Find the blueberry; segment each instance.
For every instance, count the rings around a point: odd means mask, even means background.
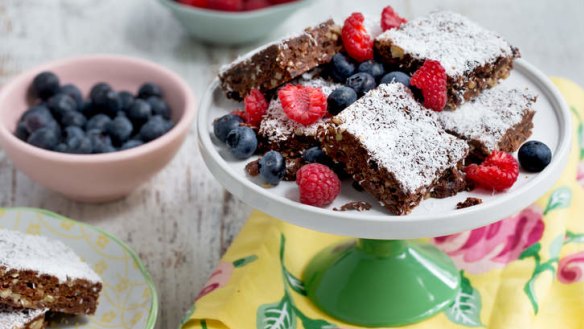
[[[161,98],[163,97],[163,93],[162,88],[158,85],[154,83],[150,82],[144,84],[139,88],[138,93],[138,97],[144,99],[146,99],[152,96],[155,96]]]
[[[89,154],[93,153],[93,145],[92,140],[88,137],[85,136],[81,137],[74,137],[67,139],[66,143],[67,147],[66,153],[79,154]],[[98,152],[101,153],[106,153],[104,152]]]
[[[23,122],[19,122],[16,129],[15,134],[18,138],[24,141],[26,141],[30,135],[25,123]]]
[[[55,118],[61,118],[66,112],[75,111],[77,108],[77,104],[75,100],[71,96],[64,94],[56,94],[48,100],[47,104],[49,108],[53,114]]]
[[[275,151],[268,151],[259,161],[259,171],[261,176],[265,182],[273,186],[278,185],[283,178],[286,170],[286,164],[284,159],[280,153]]]
[[[30,144],[34,146],[48,150],[54,150],[58,146],[60,142],[60,138],[59,134],[57,134],[56,130],[49,127],[45,127],[37,130],[32,133],[29,137],[27,141]]]
[[[85,101],[80,111],[81,113],[87,117],[85,118],[90,118],[98,114],[99,112],[98,110],[91,101]]]
[[[108,84],[103,82],[100,82],[93,86],[90,91],[90,95],[89,98],[93,101],[94,99],[98,99],[102,97],[102,95],[110,91],[112,91],[112,87]]]
[[[162,99],[161,98],[152,96],[147,99],[147,103],[151,106],[151,108],[153,115],[160,115],[164,117],[166,119],[170,119],[170,109],[167,103]]]
[[[34,77],[32,84],[32,91],[35,96],[43,100],[47,100],[58,92],[59,88],[59,79],[54,73],[50,72],[42,72]]]
[[[27,132],[30,134],[41,128],[49,127],[54,129],[58,129],[58,124],[46,106],[42,105],[37,105],[27,110],[22,116],[20,120]]]
[[[133,121],[135,125],[141,125],[148,121],[152,115],[151,105],[144,100],[140,99],[136,99],[132,104],[128,110],[127,113],[128,118]]]
[[[87,121],[86,117],[84,115],[77,111],[69,111],[64,114],[61,118],[61,123],[64,127],[73,126],[84,127]]]
[[[112,117],[116,116],[118,112],[122,110],[122,103],[119,97],[118,93],[112,90],[110,90],[105,92],[101,93],[95,98],[92,99],[93,105],[96,106],[99,111]]]
[[[230,131],[240,126],[241,123],[243,123],[243,119],[240,116],[232,114],[228,114],[214,120],[213,125],[213,130],[214,134],[221,142],[225,142],[227,136]]]
[[[58,92],[58,93],[67,95],[74,99],[77,104],[79,110],[82,108],[84,103],[83,99],[82,94],[79,88],[72,84],[66,84],[68,85],[61,86]]]
[[[531,172],[540,172],[548,166],[551,161],[552,153],[549,147],[545,144],[541,142],[537,141],[529,141],[524,144],[520,147],[518,154],[518,158],[521,165],[526,171]]]
[[[226,144],[228,145],[233,156],[239,159],[247,159],[253,155],[257,148],[257,138],[255,132],[251,128],[244,126],[239,126],[229,132],[226,139]]]
[[[126,150],[140,146],[144,144],[142,141],[133,139],[124,143],[120,148],[120,150]]]
[[[105,130],[105,128],[111,121],[110,117],[104,114],[98,114],[89,119],[86,126],[87,131],[92,130],[106,131]]]
[[[75,137],[76,138],[81,138],[86,137],[85,131],[79,127],[77,126],[71,126],[65,128],[65,140],[67,140]]]
[[[333,115],[337,115],[346,108],[357,100],[357,94],[354,89],[347,87],[342,86],[336,89],[328,96],[327,103],[327,108],[329,113]]]
[[[115,152],[115,149],[112,144],[110,137],[106,134],[99,130],[95,129],[91,130],[88,130],[87,135],[91,143],[92,153],[106,153]]]
[[[122,111],[127,112],[129,108],[132,104],[134,101],[134,97],[130,92],[126,91],[122,91],[118,93],[118,97],[119,97],[121,103],[121,107]]]
[[[303,160],[308,163],[312,163],[329,164],[330,160],[325,154],[320,147],[315,146],[304,151],[302,155]]]
[[[161,116],[154,116],[148,120],[141,128],[139,134],[141,138],[144,142],[148,142],[160,137],[170,130],[172,124],[167,120],[166,120]]]
[[[347,79],[355,73],[356,69],[355,64],[347,57],[340,53],[333,56],[332,63],[332,75],[335,80],[341,83],[345,83]]]
[[[401,83],[409,88],[410,87],[410,76],[402,72],[398,71],[394,71],[387,74],[383,76],[380,83],[383,84],[388,84],[394,82]]]
[[[383,64],[375,62],[376,61],[370,60],[361,63],[358,68],[357,71],[358,72],[368,73],[374,77],[376,81],[380,81],[380,79],[384,76],[384,72],[385,73]]]
[[[67,144],[63,143],[59,143],[55,149],[56,152],[64,153],[68,153],[68,149]]]
[[[357,73],[348,78],[346,82],[346,86],[350,87],[356,92],[359,97],[363,95],[367,92],[377,87],[374,77],[370,74],[361,72],[362,73]]]
[[[105,126],[105,132],[111,137],[114,144],[119,145],[123,144],[124,142],[128,140],[133,130],[133,126],[129,119],[124,116],[119,115]]]

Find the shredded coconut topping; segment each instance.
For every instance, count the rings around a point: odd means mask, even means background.
[[[438,11],[422,17],[417,18],[403,25],[398,29],[389,30],[380,35],[377,40],[388,41],[402,49],[407,54],[418,60],[430,59],[439,61],[451,77],[458,76],[471,71],[480,66],[492,62],[499,57],[507,57],[513,55],[513,49],[510,44],[497,34],[482,27],[463,16],[449,11]]]
[[[335,117],[341,120],[338,130],[346,131],[359,139],[363,146],[369,153],[371,161],[375,161],[379,167],[383,167],[393,174],[403,190],[413,194],[420,188],[427,187],[439,178],[439,175],[447,169],[455,166],[460,160],[464,159],[468,151],[468,147],[465,142],[447,133],[441,129],[428,111],[419,105],[406,87],[399,83],[381,84]]]
[[[61,242],[56,240],[50,240],[45,237],[40,236],[26,235],[19,232],[0,229],[0,266],[5,266],[8,270],[15,269],[19,271],[24,270],[30,270],[35,271],[42,275],[44,274],[54,276],[63,284],[69,280],[82,279],[95,283],[101,282],[99,276],[84,262],[77,256],[73,250]]]
[[[48,309],[35,310],[31,309],[15,309],[5,306],[0,306],[0,329],[19,329],[25,327],[38,317],[39,317],[47,313]]]
[[[476,140],[482,142],[489,151],[498,149],[497,145],[506,132],[514,126],[520,123],[527,112],[532,111],[533,104],[536,100],[536,96],[526,89],[510,89],[499,86],[483,91],[477,98],[470,102],[466,103],[454,111],[444,111],[439,113],[435,113],[436,118],[445,130],[453,133],[462,138],[469,140]]]
[[[279,99],[276,98],[271,101],[268,109],[260,125],[259,134],[265,138],[270,142],[276,142],[288,140],[296,135],[315,137],[317,131],[325,122],[323,118],[310,125],[304,125],[296,122],[288,118],[283,109]],[[303,78],[291,83],[297,83],[306,86],[320,88],[327,97],[335,89],[342,85],[326,81],[321,78],[317,78],[310,80],[306,80]]]

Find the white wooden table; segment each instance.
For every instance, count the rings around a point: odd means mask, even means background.
[[[152,274],[158,288],[162,306],[157,328],[175,328],[215,264],[243,223],[251,208],[236,200],[217,183],[206,168],[197,150],[195,132],[191,131],[186,143],[172,163],[160,174],[125,200],[108,205],[89,205],[74,203],[35,184],[14,169],[10,162],[0,150],[0,207],[23,206],[45,208],[106,229],[129,243],[139,254]],[[188,38],[171,15],[154,0],[0,0],[0,86],[22,70],[44,62],[63,57],[93,53],[114,53],[140,57],[155,61],[181,74],[190,84],[196,95],[200,97],[220,66],[242,52],[258,45],[251,45],[241,48],[224,48],[202,45]],[[363,12],[377,15],[387,2],[407,17],[413,17],[438,8],[448,8],[469,16],[484,25],[497,30],[520,48],[525,58],[549,74],[564,76],[584,85],[584,20],[580,17],[584,10],[584,0],[514,0],[448,0],[439,2],[430,0],[391,1],[370,0],[316,0],[313,6],[294,15],[280,28],[276,29],[268,39],[272,39],[328,17],[344,17],[356,9],[355,4],[359,3]]]

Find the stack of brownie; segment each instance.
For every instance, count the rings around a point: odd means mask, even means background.
[[[26,235],[18,232],[0,229],[0,328],[21,329],[41,329],[46,327],[46,313],[61,313],[73,315],[91,315],[95,313],[102,285],[101,278],[67,246],[62,243],[39,236]]]
[[[451,196],[467,188],[462,169],[467,163],[483,161],[494,149],[513,153],[532,134],[535,97],[529,90],[500,86],[499,82],[508,77],[512,69],[514,59],[520,56],[519,51],[497,34],[487,30],[459,14],[447,11],[438,11],[403,24],[398,28],[390,29],[374,38],[375,57],[384,64],[411,75],[428,60],[439,61],[446,73],[447,99],[445,111],[435,112],[425,109],[412,91],[400,83],[382,84],[359,99],[336,116],[326,117],[310,126],[305,126],[289,121],[283,113],[277,99],[273,100],[258,132],[259,138],[267,148],[279,151],[286,157],[296,157],[309,147],[318,146],[337,163],[363,188],[370,193],[393,214],[402,215],[407,214],[427,197],[442,197]],[[321,86],[327,96],[337,86],[311,74],[308,81],[302,78],[302,74],[314,69],[326,72],[326,65],[335,53],[343,51],[342,41],[339,35],[340,28],[329,20],[296,36],[290,37],[257,50],[222,69],[219,78],[227,97],[241,99],[253,88],[258,88],[270,95],[275,88],[289,82]]]

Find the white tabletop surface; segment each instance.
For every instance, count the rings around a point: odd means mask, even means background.
[[[161,311],[157,328],[175,328],[219,258],[240,228],[250,209],[223,190],[206,168],[197,150],[194,129],[177,157],[163,172],[123,201],[106,205],[85,205],[72,202],[35,184],[14,169],[10,162],[0,150],[0,206],[24,206],[45,208],[106,229],[130,244],[141,256],[156,282],[161,300]],[[150,59],[178,72],[188,81],[199,98],[222,64],[259,44],[238,48],[221,48],[202,45],[188,38],[171,15],[154,0],[0,0],[0,86],[23,70],[46,61],[79,54],[100,53],[117,53]],[[359,3],[363,12],[376,15],[383,6],[389,3],[408,19],[440,7],[457,11],[500,33],[521,49],[524,58],[548,74],[564,76],[584,85],[584,21],[581,17],[584,7],[583,0],[514,0],[447,0],[439,1],[426,0],[392,1],[316,0],[313,6],[297,13],[267,39],[273,39],[328,16],[343,17],[356,10],[355,3]]]

